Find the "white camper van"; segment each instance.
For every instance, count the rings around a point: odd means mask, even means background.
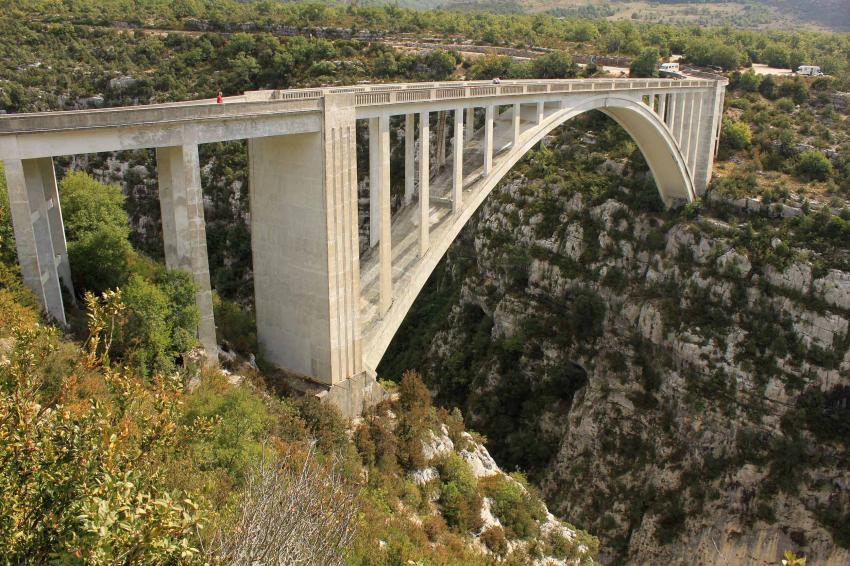
[[[661,72],[679,72],[679,63],[661,63],[659,70]]]
[[[801,65],[797,70],[797,74],[801,75],[814,76],[822,76],[823,74],[819,66],[811,65]]]

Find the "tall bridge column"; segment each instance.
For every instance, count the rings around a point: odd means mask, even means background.
[[[542,124],[544,117],[545,105],[545,101],[540,101],[536,103],[536,124],[538,125]]]
[[[369,144],[369,185],[370,213],[369,217],[370,229],[370,247],[374,247],[378,242],[380,238],[380,223],[381,219],[380,208],[380,183],[379,179],[380,173],[379,138],[379,122],[377,118],[373,118],[369,120],[368,132]]]
[[[406,205],[412,202],[415,186],[415,114],[407,114],[405,117],[405,161],[404,168],[405,180],[404,203]]]
[[[391,230],[390,153],[389,122],[389,117],[382,116],[372,120],[374,126],[370,124],[370,130],[374,129],[377,134],[376,138],[375,175],[378,197],[380,234],[378,243],[379,265],[379,311],[382,317],[389,309],[392,302],[392,253]]]
[[[452,206],[453,212],[460,212],[462,204],[463,178],[463,108],[457,108],[454,112],[454,136],[453,159],[452,192]]]
[[[485,109],[485,129],[484,144],[483,148],[484,152],[484,163],[483,172],[484,176],[489,175],[492,169],[493,157],[494,135],[494,107],[492,104],[488,104]]]
[[[173,269],[183,269],[192,273],[196,288],[196,302],[200,312],[198,337],[207,354],[208,363],[216,363],[218,355],[208,260],[198,150],[196,143],[187,145],[156,148],[156,154],[166,267]]]
[[[24,283],[33,292],[48,316],[63,325],[67,325],[61,288],[62,282],[71,290],[70,272],[68,268],[67,253],[52,157],[33,159],[5,161],[5,171],[18,258]]]
[[[466,119],[465,132],[464,138],[466,142],[470,142],[472,140],[474,132],[474,128],[475,108],[471,107],[466,109]]]
[[[327,94],[323,101],[323,124],[322,131],[248,139],[252,227],[251,231],[258,341],[263,355],[272,363],[330,386],[340,384],[363,371],[359,325],[360,275],[358,232],[355,115],[353,94]]]
[[[695,140],[697,147],[695,153],[693,171],[693,179],[696,192],[700,195],[704,193],[711,179],[712,169],[718,142],[718,135],[722,119],[725,90],[723,83],[716,86],[706,91],[701,94],[702,108],[700,116],[700,127]]]
[[[515,149],[519,146],[519,142],[521,131],[521,104],[514,104],[513,107],[512,125],[513,135],[513,139],[512,148]]]
[[[667,100],[667,93],[659,93],[659,99],[658,114],[663,122],[667,122],[666,118]]]
[[[430,225],[430,165],[429,161],[430,143],[429,120],[429,113],[426,111],[420,113],[420,161],[419,176],[420,180],[419,187],[419,256],[423,257],[426,253],[430,245],[429,237]]]

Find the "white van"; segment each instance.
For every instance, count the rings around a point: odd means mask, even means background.
[[[809,65],[800,65],[797,70],[797,74],[801,75],[814,76],[822,76],[823,74],[819,66]]]
[[[659,70],[661,72],[679,72],[679,63],[661,63]]]

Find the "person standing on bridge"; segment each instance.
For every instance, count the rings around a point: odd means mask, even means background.
[[[223,95],[222,91],[218,91],[216,101],[218,104],[222,104],[223,102]]]

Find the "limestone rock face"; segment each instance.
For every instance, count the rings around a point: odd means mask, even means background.
[[[505,356],[463,360],[477,372],[467,398],[453,399],[474,428],[488,437],[490,450],[461,452],[479,476],[489,474],[499,459],[523,449],[511,427],[527,427],[524,443],[541,443],[550,448],[534,478],[552,511],[601,538],[601,561],[634,564],[778,564],[785,549],[807,555],[810,564],[850,564],[850,552],[832,537],[841,520],[850,520],[850,471],[837,466],[842,452],[798,408],[805,402],[845,402],[850,386],[850,274],[833,268],[818,276],[809,252],[794,247],[795,259],[781,268],[767,263],[760,254],[736,246],[739,223],[708,218],[677,221],[667,228],[662,217],[633,210],[613,197],[595,200],[587,194],[571,194],[560,201],[562,229],[544,238],[520,226],[533,203],[516,178],[496,189],[469,230],[477,268],[461,280],[461,300],[431,343],[428,371],[441,376],[452,369],[449,359],[468,348],[470,333],[462,314],[473,307],[493,319],[487,338]],[[535,405],[536,395],[554,395],[548,388],[552,374],[573,376],[576,366],[586,372],[586,379],[570,398]],[[605,306],[592,322],[601,325],[596,335],[577,306],[582,297],[595,297]],[[502,420],[522,403],[535,407],[506,425]],[[503,409],[494,416],[483,410],[504,394]],[[766,205],[749,198],[740,205],[751,213]],[[526,270],[515,269],[518,251],[527,251]],[[776,470],[794,470],[786,477]]]
[[[833,269],[825,276],[814,281],[813,286],[814,292],[821,296],[825,301],[836,307],[850,311],[850,273],[848,273]]]

